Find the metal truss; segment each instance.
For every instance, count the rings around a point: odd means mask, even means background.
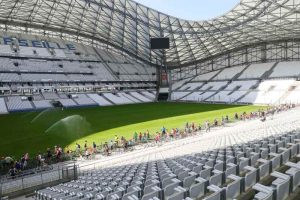
[[[267,43],[262,43],[254,44],[250,45],[214,56],[203,59],[202,61],[194,65],[186,67],[182,67],[175,69],[171,70],[171,80],[178,80],[195,77],[195,76],[213,71],[236,66],[247,65],[257,63],[279,62],[284,61],[300,61],[300,39],[291,39],[293,40],[275,41],[270,41]]]
[[[234,64],[233,59],[238,52],[247,51],[254,45],[261,46],[261,44],[270,44],[282,41],[291,41],[300,39],[300,0],[243,0],[229,12],[222,16],[208,21],[190,21],[176,18],[146,7],[131,0],[0,0],[0,28],[5,31],[30,33],[40,35],[59,38],[95,46],[105,46],[122,52],[144,62],[155,64],[166,64],[169,68],[179,68],[193,66],[198,66],[197,71],[201,70],[206,63],[216,63],[216,57],[230,56],[230,65]],[[150,51],[150,37],[170,37],[171,49],[164,51]]]

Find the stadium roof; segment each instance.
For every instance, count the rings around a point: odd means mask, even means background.
[[[275,41],[296,39],[300,37],[300,0],[243,0],[229,12],[222,16],[208,21],[192,21],[180,19],[159,12],[130,0],[0,0],[0,27],[6,31],[22,31],[37,34],[48,35],[52,37],[61,37],[66,40],[77,41],[95,45],[105,43],[147,62],[159,62],[165,59],[167,64],[175,67],[197,63],[204,59],[253,44]],[[164,53],[160,50],[150,52],[149,37],[170,37],[171,48]]]

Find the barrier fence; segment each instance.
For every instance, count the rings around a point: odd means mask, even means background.
[[[27,176],[15,178],[16,179],[5,179],[7,180],[2,179],[0,182],[0,200],[7,196],[9,197],[13,197],[34,192],[36,190],[40,189],[57,184],[77,179],[78,173],[78,167],[75,163],[70,165],[64,166],[58,166],[51,170]]]

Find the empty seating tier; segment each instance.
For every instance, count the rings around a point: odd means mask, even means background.
[[[195,78],[190,80],[186,79],[186,80],[173,81],[176,89],[171,92],[171,99],[177,101],[198,101],[226,103],[258,104],[279,104],[288,103],[297,104],[300,102],[299,83],[298,78],[300,74],[299,68],[300,64],[298,60],[297,62],[288,62],[252,64],[248,66],[233,67],[200,75]],[[181,84],[181,88],[177,86]]]
[[[34,109],[32,105],[28,100],[27,97],[15,96],[10,96],[12,97],[7,97],[7,99],[6,103],[7,107],[10,112],[19,111],[31,110]]]
[[[245,195],[257,200],[285,200],[293,192],[299,189],[300,162],[294,161],[299,152],[300,132],[296,131],[238,145],[229,146],[222,148],[199,153],[137,164],[131,164],[112,167],[99,170],[94,170],[82,173],[77,180],[44,189],[36,192],[35,199],[121,199],[126,200],[137,199],[148,200],[152,199],[185,200],[207,199],[211,200],[240,199]],[[267,179],[272,180],[270,184],[264,184],[260,181]]]
[[[97,94],[88,94],[88,96],[100,106],[105,106],[112,105],[112,103],[111,103],[101,96]]]
[[[84,94],[76,94],[74,98],[73,96],[73,100],[79,105],[84,106],[93,106],[97,105],[94,101]]]
[[[4,98],[0,98],[0,114],[7,114],[8,112],[5,102],[5,99]]]

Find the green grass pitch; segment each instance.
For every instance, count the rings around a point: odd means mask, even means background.
[[[126,105],[106,107],[96,107],[73,109],[51,109],[39,112],[34,112],[16,113],[0,116],[0,156],[21,156],[24,152],[29,152],[32,158],[38,151],[44,152],[47,147],[53,148],[54,144],[74,149],[76,141],[82,145],[86,139],[90,145],[94,141],[98,144],[113,139],[115,134],[128,138],[132,138],[134,132],[137,132],[149,130],[151,134],[160,130],[164,125],[167,129],[174,128],[183,128],[186,122],[204,123],[205,120],[212,120],[219,118],[228,114],[231,119],[235,113],[255,111],[261,107],[255,106],[241,106],[210,104],[184,103],[149,103],[143,104]]]

